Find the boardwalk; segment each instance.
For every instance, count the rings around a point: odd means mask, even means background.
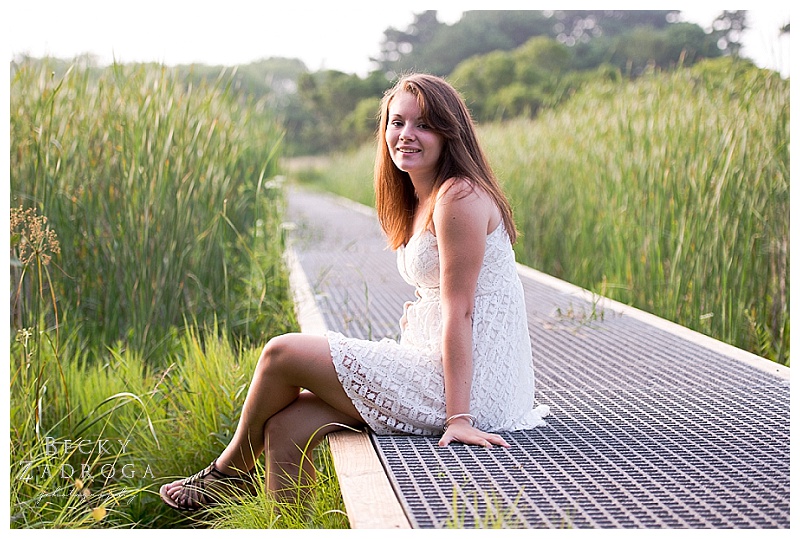
[[[341,483],[352,526],[436,528],[494,526],[536,528],[788,528],[790,524],[789,385],[788,369],[641,312],[604,299],[520,265],[527,306],[537,380],[537,401],[549,405],[553,414],[546,427],[504,435],[512,448],[491,450],[455,445],[443,449],[436,446],[437,437],[375,436],[356,438],[358,457],[334,455],[355,471],[354,482]],[[401,306],[414,292],[397,274],[393,252],[386,249],[375,219],[368,209],[331,197],[293,189],[288,192],[287,221],[293,222],[289,252],[296,292],[300,294],[303,331],[318,332],[328,328],[361,338],[397,337]],[[373,485],[383,480],[398,498],[387,503],[375,491],[346,485]],[[371,468],[368,477],[358,477],[358,464]]]

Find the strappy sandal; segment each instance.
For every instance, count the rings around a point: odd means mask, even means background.
[[[209,508],[215,506],[224,498],[232,495],[255,494],[256,490],[254,479],[251,474],[236,476],[227,475],[216,469],[216,458],[209,466],[193,475],[186,478],[180,482],[181,490],[177,499],[172,498],[167,494],[167,489],[172,483],[162,485],[159,492],[162,500],[165,504],[179,511],[195,511]]]

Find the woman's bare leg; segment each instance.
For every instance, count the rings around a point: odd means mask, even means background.
[[[267,423],[271,418],[297,401],[302,388],[309,390],[331,410],[323,413],[319,404],[309,408],[320,420],[310,419],[307,427],[300,429],[305,432],[316,423],[314,430],[327,423],[329,418],[336,418],[338,422],[353,425],[364,424],[362,419],[341,386],[332,363],[328,342],[326,337],[302,334],[288,334],[271,339],[264,348],[257,364],[242,410],[238,426],[231,441],[216,461],[218,471],[231,475],[252,469],[256,460],[264,450],[266,433],[270,430],[270,441],[277,437],[275,425],[267,429]],[[167,486],[166,492],[171,497],[181,496],[180,480]],[[304,409],[303,405],[286,411],[296,415]]]
[[[295,502],[298,498],[304,498],[308,493],[307,487],[314,481],[316,473],[312,451],[330,431],[340,430],[343,426],[360,427],[363,422],[335,409],[311,392],[302,392],[295,401],[268,420],[264,434],[264,442],[266,450],[267,491],[275,495],[278,500]]]
[[[301,334],[289,334],[272,339],[263,350],[254,374],[242,411],[238,426],[232,440],[217,460],[217,468],[224,473],[236,470],[250,470],[263,450],[263,438],[267,421],[296,400],[302,388],[308,389],[334,409],[362,423],[361,418],[341,386],[332,363],[328,342],[325,337]]]

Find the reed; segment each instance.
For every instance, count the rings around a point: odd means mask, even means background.
[[[170,70],[156,66],[115,66],[101,71],[73,68],[58,78],[50,72],[46,62],[17,65],[11,83],[11,200],[14,207],[37,208],[59,235],[62,251],[55,261],[60,271],[52,271],[54,292],[64,317],[97,349],[118,340],[145,352],[145,358],[154,363],[167,350],[171,329],[183,325],[185,315],[204,325],[219,320],[220,326],[249,341],[264,340],[264,327],[287,327],[282,321],[289,300],[287,283],[280,259],[282,249],[279,190],[272,188],[282,133],[264,104],[247,101],[230,91],[230,74],[222,73],[213,85],[187,86]]]
[[[568,102],[561,110],[543,115],[538,121],[486,127],[482,134],[514,204],[522,238],[517,247],[520,260],[553,275],[785,364],[789,362],[789,84],[776,74],[738,67],[725,59],[720,67],[711,62],[687,71],[642,78],[633,84],[598,84]]]

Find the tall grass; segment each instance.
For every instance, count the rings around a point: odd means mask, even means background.
[[[727,59],[668,75],[647,77],[629,85],[598,85],[579,95],[558,112],[546,114],[534,123],[518,123],[484,130],[483,135],[515,206],[523,238],[518,247],[520,259],[549,273],[785,364],[789,359],[789,83],[775,74],[735,65]]]
[[[645,76],[634,82],[590,84],[559,108],[536,119],[481,126],[481,140],[513,204],[521,238],[516,247],[520,262],[784,364],[789,364],[789,82],[772,73],[727,58],[702,63],[689,70]],[[372,199],[371,185],[363,180],[373,163],[345,155],[330,164],[331,175],[316,181],[343,195],[359,189],[367,192],[350,196],[362,201]]]
[[[297,180],[305,186],[325,190],[333,190],[339,195],[368,206],[374,205],[373,170],[375,155],[375,145],[366,144],[351,152],[335,154],[325,158],[295,158],[287,161],[286,166],[288,175]]]
[[[10,506],[11,526],[15,528],[47,528],[130,527],[151,522],[153,517],[134,512],[148,496],[147,480],[153,478],[153,469],[134,440],[150,437],[157,446],[159,437],[150,416],[151,408],[148,395],[134,385],[143,384],[141,373],[132,373],[132,364],[110,364],[86,366],[80,357],[68,362],[55,357],[57,350],[46,341],[37,344],[21,331],[11,348],[10,426]],[[41,358],[41,368],[32,368],[30,358],[35,354]],[[43,347],[38,352],[32,349],[36,346]]]
[[[52,273],[54,290],[63,318],[90,343],[112,343],[119,340],[144,352],[149,362],[165,351],[174,327],[183,326],[184,316],[194,317],[201,326],[217,319],[222,326],[245,339],[263,340],[265,327],[280,326],[287,297],[286,277],[281,269],[278,190],[268,188],[275,173],[281,135],[268,109],[233,94],[223,73],[214,86],[185,86],[170,70],[156,66],[116,66],[100,71],[75,68],[56,78],[44,63],[29,62],[15,67],[11,87],[11,199],[13,207],[36,207],[59,233],[62,252]],[[31,324],[20,297],[15,302],[22,326]]]
[[[276,527],[346,526],[340,495],[323,447],[316,453],[320,469],[317,500],[310,513],[305,507],[269,509],[264,493],[258,499],[234,500],[200,521],[189,520],[161,503],[157,486],[205,467],[230,440],[262,344],[272,335],[297,329],[282,254],[280,181],[274,177],[281,136],[268,110],[231,92],[226,74],[211,86],[187,87],[167,69],[155,66],[117,66],[101,72],[75,68],[56,77],[45,62],[15,66],[11,88],[11,153],[12,339],[10,343],[10,515],[13,528],[122,528],[247,526],[253,522]],[[262,518],[268,515],[291,515],[273,521]]]

